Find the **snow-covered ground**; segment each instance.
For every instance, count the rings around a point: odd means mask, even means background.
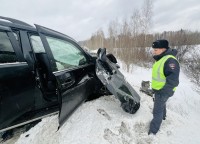
[[[153,103],[152,98],[138,91],[142,80],[151,80],[151,71],[152,70],[134,66],[130,74],[123,70],[124,65],[120,64],[122,73],[124,74],[127,80],[141,96],[141,106],[137,113],[133,115],[126,113],[121,109],[119,101],[113,96],[105,96],[100,98],[83,104],[75,112],[66,122],[59,131],[57,131],[58,123],[57,115],[49,117],[44,119],[34,127],[25,133],[22,134],[18,137],[13,138],[5,142],[5,144],[15,143],[16,144],[200,144],[200,136],[199,132],[200,126],[200,95],[194,90],[194,86],[186,76],[181,71],[180,78],[180,84],[174,96],[169,99],[167,105],[167,119],[163,122],[159,131],[156,136],[149,135],[147,134],[150,122],[152,118],[152,113]]]

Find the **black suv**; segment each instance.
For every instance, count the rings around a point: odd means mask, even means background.
[[[109,73],[108,70],[114,67],[109,67],[109,63],[106,64],[105,57],[102,61],[102,53],[106,51],[102,49],[98,52],[99,56],[93,57],[79,46],[75,40],[68,36],[50,29],[35,24],[35,27],[21,21],[14,19],[0,16],[0,132],[6,131],[13,128],[33,122],[47,116],[59,113],[59,122],[60,127],[68,117],[81,103],[89,99],[93,99],[97,96],[109,94],[114,92],[112,90],[108,90],[104,87],[110,85],[101,82],[97,76],[96,71],[96,63],[102,64],[103,71],[108,75],[113,75],[118,73]],[[134,113],[139,107],[139,98],[134,103]],[[110,55],[112,61],[114,58],[115,65],[116,61],[113,55]],[[121,89],[125,92],[131,94],[127,89]]]

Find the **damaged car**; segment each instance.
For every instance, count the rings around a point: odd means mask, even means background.
[[[140,97],[131,86],[131,85],[126,82],[123,75],[119,70],[116,59],[112,54],[106,55],[106,49],[99,49],[97,56],[92,56],[87,52],[72,38],[64,34],[36,24],[33,26],[19,20],[0,16],[0,133],[25,125],[51,115],[59,114],[59,127],[61,127],[70,115],[84,102],[100,96],[114,94],[121,102],[122,108],[127,112],[134,113],[139,109],[140,101]]]

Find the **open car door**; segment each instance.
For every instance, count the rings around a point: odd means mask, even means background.
[[[58,100],[60,104],[59,123],[59,127],[61,127],[65,121],[69,116],[80,104],[86,100],[89,95],[93,92],[95,85],[94,75],[95,73],[95,67],[94,63],[90,62],[90,58],[74,40],[69,37],[65,35],[47,28],[37,25],[36,26],[37,30],[39,34],[45,49],[50,67],[51,72],[54,76],[57,84],[57,88]]]
[[[97,76],[100,80],[107,88],[108,90],[120,100],[122,108],[127,112],[132,114],[136,112],[139,109],[140,105],[140,97],[138,94],[132,87],[125,79],[123,75],[118,69],[118,65],[115,63],[109,60],[109,59],[106,55],[106,49],[104,48],[100,48],[97,53],[96,66],[96,74]]]

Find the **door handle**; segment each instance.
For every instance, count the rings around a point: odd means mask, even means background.
[[[74,84],[75,81],[70,78],[66,80],[61,84],[61,86],[64,90],[65,89],[69,87]]]

